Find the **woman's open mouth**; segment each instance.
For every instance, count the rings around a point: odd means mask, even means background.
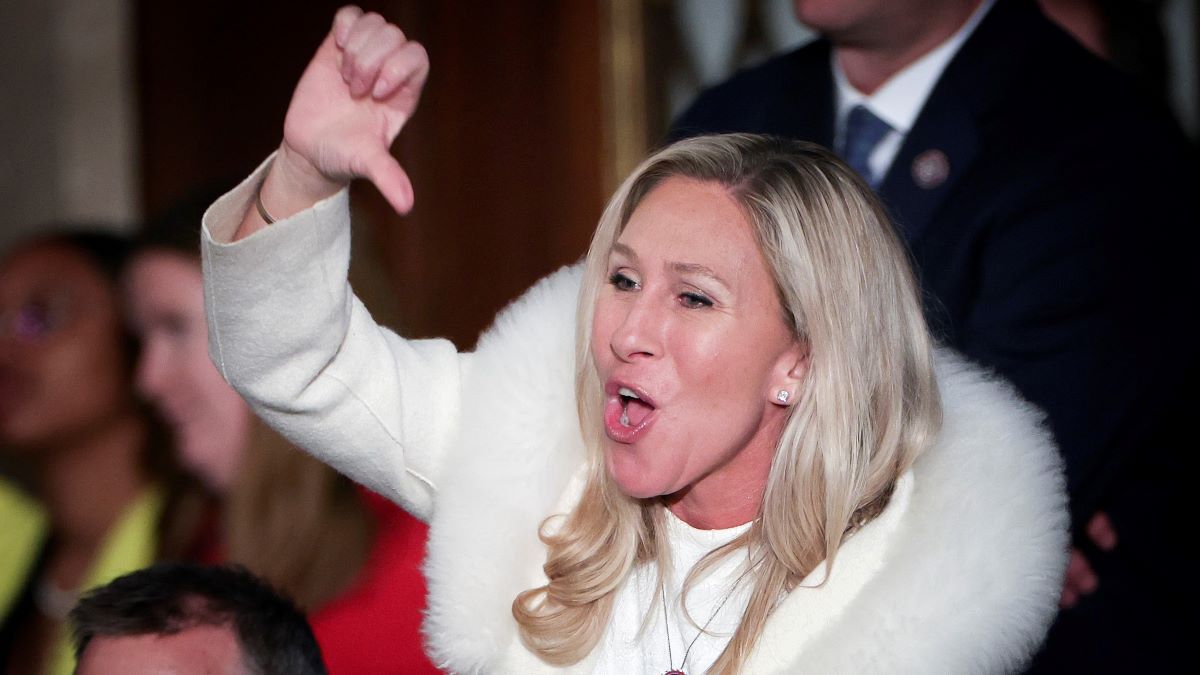
[[[613,440],[622,443],[632,443],[647,431],[655,418],[656,407],[645,394],[628,385],[610,381],[606,387],[607,399],[604,418],[607,435]]]

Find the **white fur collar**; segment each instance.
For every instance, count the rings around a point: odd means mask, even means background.
[[[1065,495],[1060,462],[1036,411],[1001,382],[947,351],[938,351],[938,374],[946,418],[939,441],[915,464],[906,498],[894,500],[883,516],[842,548],[829,585],[795,590],[775,612],[748,665],[747,672],[1000,672],[1018,669],[1039,644],[1054,614],[1067,552]],[[515,595],[542,581],[545,550],[536,533],[545,516],[567,509],[577,496],[584,453],[573,399],[574,317],[581,271],[567,267],[542,281],[502,313],[464,365],[461,435],[448,461],[431,526],[426,567],[430,599],[425,631],[436,660],[455,672],[555,671],[521,649],[510,607]],[[586,673],[587,661],[569,670]]]

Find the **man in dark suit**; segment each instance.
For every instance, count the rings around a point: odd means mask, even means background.
[[[1162,109],[1046,19],[1032,0],[795,0],[798,18],[823,34],[823,39],[751,69],[704,93],[673,125],[672,137],[735,130],[809,139],[835,148],[877,188],[909,245],[925,291],[930,324],[944,342],[1002,374],[1046,413],[1066,462],[1076,544],[1060,617],[1034,667],[1039,672],[1159,671],[1179,669],[1197,658],[1183,648],[1197,604],[1190,582],[1193,557],[1184,557],[1193,507],[1182,500],[1193,475],[1195,441],[1175,438],[1196,395],[1188,377],[1197,373],[1197,357],[1181,325],[1196,304],[1198,285],[1190,267],[1198,225],[1192,193],[1196,183],[1187,143]]]

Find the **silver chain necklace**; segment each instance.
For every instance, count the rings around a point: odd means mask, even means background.
[[[687,675],[684,670],[692,648],[699,638],[703,634],[731,597],[747,574],[757,567],[757,563],[747,568],[734,582],[724,597],[711,614],[708,619],[693,638],[686,648],[678,670],[675,668],[671,643],[670,629],[665,591],[665,583],[660,583],[660,591],[662,602],[664,622],[664,628],[666,632],[669,664],[669,670],[665,671],[662,675]]]

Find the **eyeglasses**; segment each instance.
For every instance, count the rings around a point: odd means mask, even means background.
[[[64,327],[71,319],[71,300],[64,292],[49,297],[33,298],[14,308],[0,309],[0,337],[6,338],[25,343],[36,343]]]

